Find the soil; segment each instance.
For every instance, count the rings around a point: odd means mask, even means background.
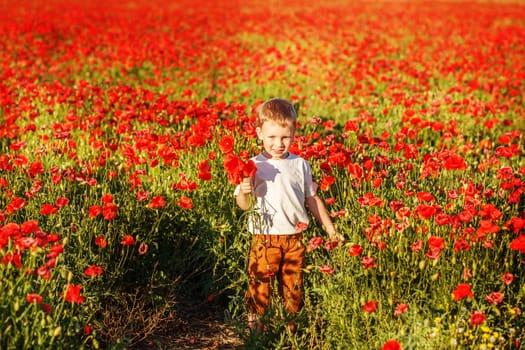
[[[225,321],[225,312],[224,307],[207,301],[195,301],[187,298],[177,301],[177,310],[175,318],[163,332],[163,334],[156,334],[151,336],[140,349],[148,349],[169,350],[173,349],[210,350],[221,350],[242,349],[244,343],[234,325]]]

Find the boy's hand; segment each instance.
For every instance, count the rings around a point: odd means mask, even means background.
[[[340,244],[344,244],[345,240],[344,236],[336,232],[334,232],[329,234],[329,239],[332,241],[336,241],[340,243]]]
[[[345,240],[344,236],[336,231],[335,227],[331,226],[329,226],[326,231],[327,231],[330,241],[339,243],[337,244],[339,245],[343,245],[345,241]]]
[[[252,193],[253,189],[252,186],[252,182],[250,177],[247,177],[243,179],[243,180],[240,184],[240,192],[244,194],[248,194]]]

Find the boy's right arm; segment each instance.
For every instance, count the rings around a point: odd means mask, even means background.
[[[236,197],[236,201],[238,206],[243,210],[245,210],[249,209],[251,205],[250,196],[252,195],[252,191],[251,178],[248,177],[243,179],[239,186],[239,191]]]

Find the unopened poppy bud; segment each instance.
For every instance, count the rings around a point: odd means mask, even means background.
[[[424,269],[426,264],[425,260],[421,260],[419,263],[419,267],[421,271],[422,270]]]
[[[61,334],[62,328],[61,330],[61,326],[59,326],[55,328],[53,332],[52,337],[57,337]]]

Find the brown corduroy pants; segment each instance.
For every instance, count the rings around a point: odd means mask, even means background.
[[[305,247],[302,241],[302,233],[290,235],[253,235],[248,269],[249,275],[249,286],[246,295],[246,304],[249,313],[263,315],[269,304],[276,277],[278,284],[278,291],[284,302],[285,309],[290,313],[297,313],[303,305],[303,271]]]

